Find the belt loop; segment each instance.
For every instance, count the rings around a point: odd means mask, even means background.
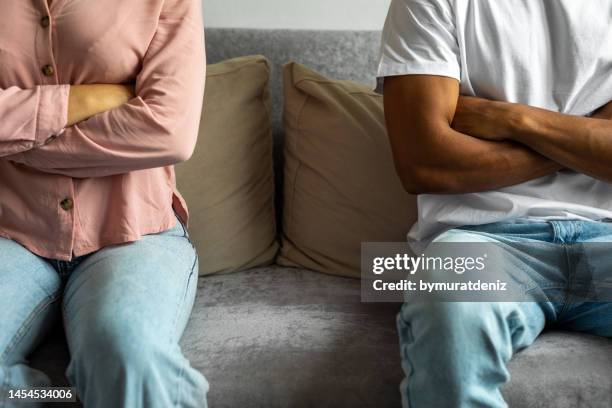
[[[550,224],[553,230],[553,237],[552,242],[555,243],[564,243],[562,228],[557,221],[552,220],[554,221],[549,221]]]

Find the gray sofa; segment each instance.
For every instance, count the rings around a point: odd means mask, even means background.
[[[335,407],[401,407],[398,385],[402,377],[395,324],[399,304],[365,304],[360,302],[360,285],[358,280],[335,277],[309,271],[272,266],[230,274],[200,278],[198,296],[190,322],[182,341],[182,347],[194,366],[205,374],[210,383],[209,404],[212,408]],[[511,381],[502,391],[511,407],[565,407],[612,408],[612,341],[595,337],[551,330],[542,335],[533,346],[515,356],[510,365]],[[280,66],[293,59],[334,78],[352,79],[373,85],[379,32],[270,31],[211,29],[207,31],[207,52],[210,63],[242,55],[263,54],[274,63],[272,86],[276,148],[277,194],[281,194],[282,162],[281,95]],[[67,384],[63,374],[68,353],[59,327],[32,357],[32,365],[47,371],[58,385]]]

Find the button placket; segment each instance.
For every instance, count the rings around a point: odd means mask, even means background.
[[[53,56],[53,34],[51,30],[51,8],[49,5],[49,1],[45,0],[45,10],[43,11],[44,15],[40,19],[40,26],[46,31],[47,37],[49,41],[49,53],[51,56],[51,60],[56,60]],[[52,64],[48,64],[41,67],[43,75],[47,77],[51,77],[55,75],[55,69]],[[56,135],[52,135],[45,140],[44,145],[50,142],[58,136]]]
[[[46,11],[44,11],[44,15],[40,18],[39,24],[43,29],[47,29],[47,38],[49,38],[49,48],[51,56],[53,56],[52,49],[52,33],[50,28],[51,24],[50,9],[48,1],[45,1],[46,5]],[[55,68],[50,64],[46,64],[41,69],[44,76],[49,77],[53,76],[55,73]],[[56,135],[52,135],[45,140],[44,145],[56,138]]]
[[[50,9],[47,1],[44,1],[39,22],[41,35],[37,36],[40,40],[37,45],[37,50],[44,51],[44,55],[40,55],[38,59],[41,63],[40,67],[43,77],[43,82],[53,84],[57,83],[55,61],[52,46],[52,25]],[[46,81],[44,78],[53,79],[53,81]]]
[[[53,35],[55,30],[53,16],[47,0],[40,1],[40,13],[36,22],[36,26],[37,31],[35,48],[37,60],[40,65],[41,75],[40,80],[41,84],[52,85],[56,85],[60,83],[59,73],[53,50]],[[59,207],[57,223],[58,239],[63,252],[72,255],[75,237],[74,221],[75,213],[75,188],[73,179],[63,177],[58,180],[57,188],[53,191],[56,196],[55,201]],[[44,143],[48,143],[58,136],[52,134]],[[52,5],[53,10],[57,9],[57,0]]]

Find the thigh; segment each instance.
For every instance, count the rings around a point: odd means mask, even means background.
[[[0,320],[0,364],[9,365],[22,362],[42,338],[56,319],[59,309],[58,304],[61,291],[61,279],[53,267],[46,261],[15,241],[0,236],[0,309],[2,313]]]
[[[512,229],[513,234],[508,234],[504,226],[483,226],[481,231],[476,227],[449,230],[437,237],[424,253],[424,258],[440,259],[481,258],[485,269],[461,273],[445,268],[423,270],[418,278],[425,281],[438,282],[465,282],[506,283],[505,287],[498,290],[483,290],[448,292],[442,300],[457,301],[519,302],[543,302],[557,305],[562,302],[567,282],[567,271],[562,247],[551,243],[530,238],[543,226],[524,224]]]
[[[98,331],[102,328],[110,333],[120,331],[122,327],[130,327],[125,332],[126,337],[129,333],[135,336],[153,331],[157,340],[168,342],[177,342],[182,334],[194,302],[198,268],[198,257],[185,229],[178,219],[176,226],[166,231],[142,236],[138,241],[108,246],[97,251],[80,263],[69,277],[64,294],[63,313],[69,346],[73,350],[81,332],[91,329]],[[142,339],[136,338],[125,341],[138,341]]]
[[[590,222],[582,224],[582,238],[578,244],[571,247],[569,253],[574,271],[572,282],[572,296],[566,308],[559,318],[558,326],[564,329],[612,338],[612,223],[606,222]]]
[[[571,264],[573,272],[571,287],[573,299],[576,303],[581,301],[599,303],[612,303],[612,224],[599,222],[582,223],[582,240],[568,248],[568,258]],[[596,309],[605,309],[606,305],[599,305]]]

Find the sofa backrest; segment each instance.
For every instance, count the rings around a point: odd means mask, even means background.
[[[262,54],[272,62],[272,80],[270,86],[273,104],[273,121],[275,136],[281,135],[282,101],[282,66],[291,60],[301,63],[333,79],[341,79],[354,80],[375,87],[375,81],[377,57],[380,41],[380,31],[334,31],[286,30],[235,29],[213,28],[206,30],[206,47],[208,63],[216,63],[231,58],[248,55]]]
[[[282,120],[282,66],[292,60],[307,66],[330,78],[352,80],[375,87],[376,68],[380,41],[380,31],[350,31],[280,30],[208,28],[206,32],[206,42],[207,60],[209,64],[240,56],[260,54],[266,57],[271,63],[271,75],[270,90],[272,98],[273,110],[272,116],[275,147],[276,200],[277,216],[280,222],[282,208],[282,171],[283,167],[282,154],[283,143]]]

